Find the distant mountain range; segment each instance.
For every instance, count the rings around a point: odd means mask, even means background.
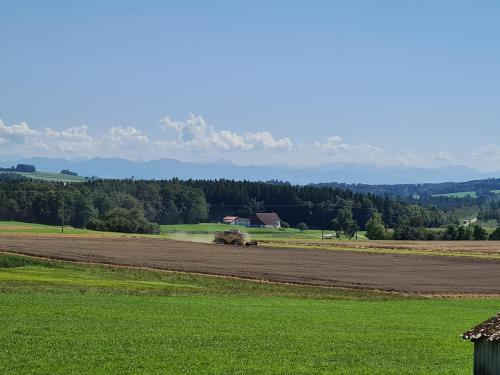
[[[204,163],[184,162],[173,159],[162,159],[147,161],[133,161],[117,158],[100,158],[72,160],[37,157],[10,161],[0,161],[0,167],[7,167],[21,163],[35,165],[39,171],[56,172],[66,169],[76,172],[81,176],[108,178],[165,179],[176,177],[180,179],[213,179],[224,178],[242,180],[259,180],[263,181],[274,180],[286,181],[297,184],[323,183],[332,182],[342,183],[385,184],[410,184],[473,180],[498,177],[500,173],[483,173],[461,166],[455,166],[432,169],[396,166],[386,167],[378,167],[367,164],[326,164],[314,167],[304,168],[287,165],[251,166],[238,166],[229,161],[211,162]]]

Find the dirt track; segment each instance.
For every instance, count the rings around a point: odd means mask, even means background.
[[[384,254],[308,249],[243,248],[142,238],[107,238],[40,236],[0,235],[0,250],[67,260],[95,262],[110,264],[147,267],[160,269],[232,276],[273,281],[355,288],[430,294],[500,294],[500,261],[456,257]]]

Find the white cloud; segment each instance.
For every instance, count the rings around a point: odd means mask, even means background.
[[[326,138],[325,142],[314,142],[314,148],[327,152],[343,152],[368,153],[381,153],[384,151],[382,148],[369,144],[363,143],[353,144],[349,144],[345,143],[341,137],[337,136],[333,136]]]
[[[486,171],[496,171],[500,170],[500,146],[490,143],[476,149],[472,151],[470,158],[472,162],[479,170]]]
[[[8,142],[17,143],[24,143],[28,137],[34,136],[38,133],[30,128],[25,122],[18,123],[11,126],[6,126],[0,118],[0,141],[3,143],[10,143]]]
[[[142,145],[148,145],[150,142],[148,136],[144,134],[139,130],[133,127],[113,127],[101,134],[96,136],[91,135],[87,126],[75,126],[61,131],[50,128],[45,128],[43,134],[32,141],[31,148],[38,149],[52,154],[61,153],[65,155],[94,156],[116,156],[125,157],[130,156],[131,149],[140,149]]]
[[[331,136],[321,141],[312,142],[312,145],[306,144],[301,145],[299,149],[303,155],[302,160],[309,160],[309,164],[322,163],[333,163],[337,162],[348,163],[386,164],[388,162],[386,152],[380,147],[365,143],[347,143],[339,136]]]
[[[147,135],[145,135],[139,130],[134,127],[112,127],[108,134],[109,139],[113,145],[120,145],[135,144],[148,143],[149,139]]]
[[[98,148],[100,141],[88,134],[88,126],[76,126],[60,131],[45,127],[43,135],[32,146],[48,150],[53,150],[65,153],[72,153],[85,154],[89,152],[95,152]]]
[[[72,142],[87,142],[92,140],[92,137],[88,133],[88,126],[83,126],[79,127],[75,126],[61,131],[59,131],[49,128],[45,128],[44,132],[47,138],[54,138]]]
[[[454,157],[449,153],[445,151],[439,151],[439,152],[432,154],[432,160],[438,162],[444,162],[453,163],[456,161]]]
[[[250,132],[242,135],[226,130],[217,131],[213,127],[209,126],[202,116],[197,116],[191,113],[185,121],[173,121],[167,116],[160,120],[163,129],[176,132],[178,145],[195,151],[204,150],[241,150],[248,151],[257,149],[272,150],[282,150],[292,148],[292,141],[288,138],[282,138],[278,139],[274,138],[272,134],[266,131],[255,132],[255,133]]]
[[[347,163],[372,164],[380,166],[399,165],[424,168],[451,165],[463,165],[484,171],[500,170],[500,146],[490,143],[478,148],[455,155],[446,150],[426,153],[410,151],[387,150],[373,144],[361,142],[350,142],[335,135],[316,141],[304,143],[292,141],[290,137],[277,137],[267,130],[243,133],[214,129],[202,116],[189,114],[185,121],[175,121],[167,116],[160,120],[162,132],[158,134],[147,134],[141,129],[131,126],[114,126],[93,134],[87,126],[75,126],[60,130],[48,127],[38,132],[23,122],[7,126],[0,120],[0,155],[38,156],[55,157],[119,157],[131,159],[155,159],[167,157],[190,161],[227,159],[239,164],[270,164],[285,163],[303,166],[309,166],[327,163]]]
[[[180,158],[187,160],[198,160],[202,152],[204,160],[226,158],[240,164],[261,163],[274,163],[285,162],[293,164],[314,164],[339,161],[346,162],[366,162],[382,155],[383,150],[375,146],[363,143],[349,144],[336,135],[322,141],[306,144],[295,143],[288,137],[276,137],[270,132],[265,130],[241,134],[228,130],[219,130],[209,125],[202,116],[189,114],[185,121],[175,121],[167,116],[160,120],[164,133],[159,137],[154,137],[133,126],[124,127],[120,126],[111,127],[99,134],[91,134],[88,126],[76,126],[61,130],[47,127],[40,133],[31,129],[24,123],[7,127],[1,123],[3,134],[8,133],[11,138],[16,134],[26,142],[17,146],[5,146],[6,140],[0,136],[1,152],[54,157],[98,156],[152,159],[165,157]]]
[[[477,158],[482,158],[486,160],[490,160],[496,161],[500,160],[500,146],[491,143],[477,149],[477,150],[472,151],[472,156],[476,157]]]
[[[328,150],[334,150],[338,148],[342,143],[342,138],[338,136],[333,136],[326,138],[325,142],[318,141],[314,142],[314,146],[321,149]]]
[[[259,147],[265,150],[288,150],[292,149],[293,145],[292,141],[287,137],[285,138],[275,139],[270,132],[264,131],[260,131],[262,132],[250,133],[245,134],[245,139],[256,147]]]
[[[172,121],[168,115],[160,120],[160,123],[162,123],[161,127],[165,130],[172,129],[179,133],[181,133],[184,127],[184,123],[180,122]],[[192,116],[192,114],[189,115]]]

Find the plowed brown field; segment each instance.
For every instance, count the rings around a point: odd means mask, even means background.
[[[0,250],[65,260],[90,262],[229,276],[270,281],[353,288],[428,294],[500,294],[500,261],[474,258],[444,256],[381,254],[297,248],[264,248],[256,247],[244,248],[144,238],[109,238],[87,237],[0,235]]]

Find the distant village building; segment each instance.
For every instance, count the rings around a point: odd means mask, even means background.
[[[474,218],[470,220],[466,219],[463,220],[463,225],[466,226],[474,224],[478,222],[478,218]]]
[[[474,375],[500,374],[500,312],[497,315],[468,331],[463,334],[463,338],[470,340],[474,343]]]
[[[236,225],[244,226],[246,227],[250,227],[250,218],[238,217],[235,222]]]
[[[235,221],[239,218],[236,216],[225,216],[223,219],[223,223],[226,224],[234,225],[237,222]]]
[[[280,228],[281,226],[281,221],[278,215],[277,214],[273,212],[274,213],[257,213],[251,216],[250,219],[250,225],[253,227]]]

